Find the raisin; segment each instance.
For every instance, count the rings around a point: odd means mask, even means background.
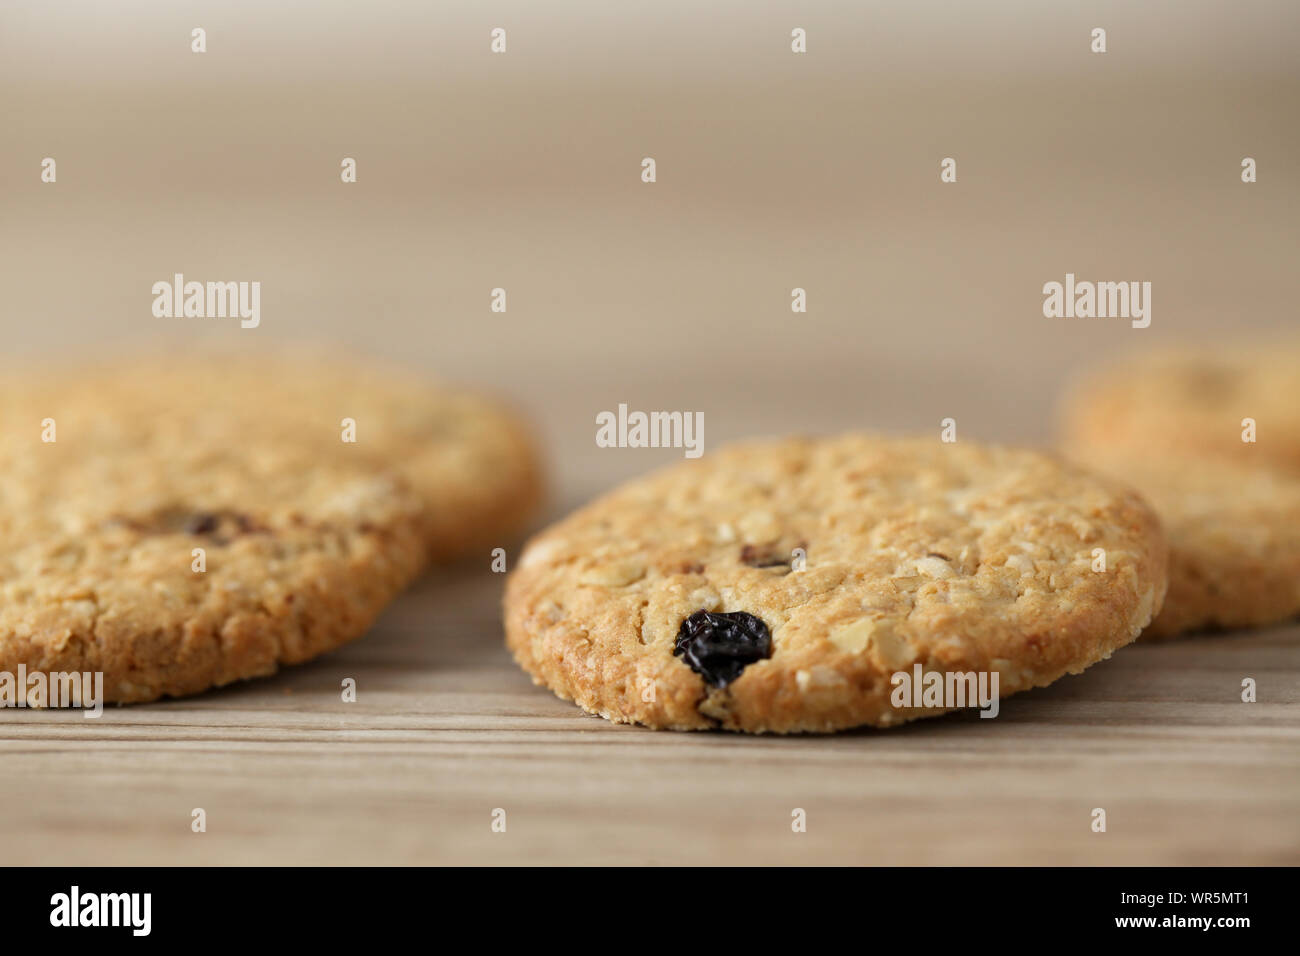
[[[217,529],[219,522],[219,515],[208,512],[191,515],[185,524],[184,529],[186,533],[194,535],[209,535]]]
[[[227,509],[215,512],[194,512],[185,519],[183,526],[184,532],[193,535],[213,536],[220,543],[228,543],[229,537],[244,534],[262,533],[268,530],[248,515]]]
[[[749,664],[770,657],[772,652],[770,630],[759,617],[743,612],[715,613],[699,610],[682,621],[673,655],[683,657],[686,663],[710,685],[720,688],[734,681]]]
[[[110,528],[125,528],[138,534],[155,535],[185,534],[211,537],[219,544],[226,544],[232,535],[260,533],[270,530],[248,515],[228,509],[210,511],[197,509],[180,504],[169,504],[144,514],[132,515],[114,515],[104,521],[104,526]]]
[[[761,550],[750,544],[745,544],[742,548],[740,558],[741,562],[754,568],[763,569],[787,566],[788,562],[781,554],[770,549]]]

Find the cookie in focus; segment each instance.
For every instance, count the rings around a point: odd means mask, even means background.
[[[608,719],[670,729],[723,729],[754,732],[822,732],[867,725],[886,727],[944,710],[893,706],[891,677],[920,665],[926,671],[998,673],[1001,697],[1081,671],[1134,639],[1160,608],[1166,584],[1166,544],[1150,506],[1129,489],[1044,454],[994,446],[850,435],[740,444],[628,483],[542,532],[529,543],[508,581],[504,608],[507,644],[534,681]],[[1106,571],[1094,571],[1097,549],[1105,551]]]

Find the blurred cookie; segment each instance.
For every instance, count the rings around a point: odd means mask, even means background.
[[[1264,626],[1300,617],[1300,478],[1280,471],[1198,459],[1136,458],[1094,450],[1076,455],[1083,464],[1094,466],[1130,484],[1152,503],[1163,523],[1170,547],[1168,592],[1162,609],[1141,639],[1166,639],[1190,631]]]
[[[6,377],[0,389],[0,579],[0,671],[103,671],[108,701],[137,701],[192,693],[312,658],[366,632],[387,602],[435,555],[447,554],[513,529],[536,497],[535,462],[517,423],[482,400],[332,363],[224,359],[219,362],[170,359],[165,366],[134,364]],[[354,427],[355,443],[342,439]]]
[[[953,709],[897,703],[895,674],[997,674],[1001,697],[1078,672],[1134,639],[1159,608],[1164,596],[1166,546],[1155,515],[1135,493],[1043,454],[998,447],[853,436],[740,444],[630,483],[576,512],[531,540],[508,582],[504,610],[508,646],[536,682],[611,720],[672,729],[720,728],[754,732],[828,731],[862,725],[888,726]]]
[[[32,416],[56,418],[62,440],[73,442],[110,409],[116,419],[174,430],[200,441],[207,434],[224,442],[251,433],[316,450],[320,454],[399,472],[426,503],[420,522],[431,559],[454,557],[519,533],[540,502],[541,481],[538,457],[524,422],[497,402],[466,390],[433,384],[407,371],[348,361],[335,355],[314,353],[303,356],[159,356],[73,370],[61,369],[0,384],[0,410],[20,399],[24,412],[4,416],[25,438],[33,434]]]
[[[1284,342],[1270,345],[1180,351],[1135,357],[1116,363],[1080,380],[1070,393],[1063,408],[1063,439],[1068,447],[1083,446],[1125,453],[1135,458],[1150,459],[1168,455],[1189,456],[1248,465],[1264,465],[1300,473],[1300,344]],[[1255,423],[1255,442],[1242,441],[1246,418]]]

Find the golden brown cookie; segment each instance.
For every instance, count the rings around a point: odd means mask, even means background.
[[[433,555],[449,554],[513,529],[537,496],[536,469],[529,445],[515,421],[484,400],[335,362],[224,358],[218,362],[170,357],[165,364],[133,363],[8,375],[0,386],[0,613],[0,671],[103,671],[107,700],[138,701],[191,693],[311,658],[365,632],[381,610]],[[356,442],[343,441],[352,426]]]
[[[675,729],[721,728],[755,732],[831,731],[865,724],[887,726],[943,712],[944,707],[895,706],[898,673],[997,674],[1002,697],[1080,671],[1134,639],[1159,608],[1164,595],[1166,546],[1154,513],[1134,492],[1043,454],[978,444],[852,436],[739,444],[627,484],[549,528],[530,542],[508,582],[504,608],[508,646],[535,681],[611,720]]]
[[[0,382],[0,408],[21,401],[24,410],[14,423],[24,438],[35,433],[31,415],[55,417],[62,435],[73,435],[84,417],[92,424],[106,410],[121,420],[152,420],[163,416],[181,422],[208,422],[315,449],[319,454],[397,471],[426,502],[421,522],[431,558],[450,558],[519,533],[538,508],[542,487],[539,459],[525,424],[501,403],[466,390],[430,382],[410,372],[321,353],[291,357],[283,354],[204,357],[161,355],[82,368],[57,367]]]
[[[1300,474],[1300,343],[1287,342],[1243,347],[1229,345],[1134,356],[1104,368],[1080,380],[1069,393],[1063,409],[1063,437],[1067,447],[1092,447],[1125,454],[1136,460],[1154,460],[1171,455],[1203,458],[1255,467],[1271,466]],[[1250,438],[1249,418],[1254,424],[1254,442],[1243,441],[1243,434]]]
[[[1131,483],[1153,503],[1166,527],[1170,542],[1170,587],[1164,608],[1144,637],[1161,638],[1201,629],[1261,626],[1300,615],[1300,346],[1292,340],[1248,346],[1225,345],[1131,357],[1082,378],[1068,394],[1062,410],[1062,445],[1072,457]]]
[[[1163,608],[1142,636],[1142,640],[1170,638],[1189,631],[1265,626],[1300,616],[1300,478],[1278,470],[1188,458],[1134,457],[1095,449],[1074,454],[1081,463],[1100,469],[1132,485],[1157,509],[1170,544],[1169,587]]]

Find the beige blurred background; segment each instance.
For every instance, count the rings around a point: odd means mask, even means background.
[[[1096,357],[1181,339],[1296,326],[1294,282],[1300,244],[1300,6],[1286,2],[1029,3],[493,3],[57,3],[11,0],[0,7],[0,171],[5,350],[13,358],[174,342],[255,350],[320,338],[503,390],[531,409],[553,454],[564,499],[681,454],[595,448],[595,413],[618,406],[704,411],[707,449],[732,436],[789,430],[932,429],[952,414],[967,437],[1043,440],[1060,380]],[[154,319],[150,286],[178,271],[195,280],[261,280],[262,325],[246,331],[230,320]],[[1153,325],[1142,331],[1119,319],[1044,319],[1041,286],[1069,271],[1082,278],[1152,281]],[[1092,27],[1108,30],[1108,53],[1090,53]],[[358,160],[358,183],[340,183],[342,157]],[[791,288],[807,289],[808,314],[790,312]],[[940,183],[939,161],[957,159],[958,183]],[[1258,160],[1259,182],[1240,182],[1242,157]],[[790,30],[807,30],[808,54],[790,53]],[[508,313],[489,312],[492,288],[507,289]],[[489,32],[507,29],[507,53],[489,53]],[[56,158],[58,183],[40,183],[40,161]],[[642,157],[657,159],[658,182],[640,182]],[[207,53],[190,53],[192,28],[207,30]]]

